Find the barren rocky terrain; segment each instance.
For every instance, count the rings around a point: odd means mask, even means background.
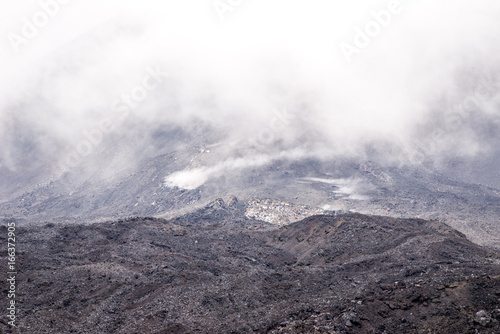
[[[38,0],[1,2],[0,23],[4,36],[0,51],[0,277],[0,334],[237,334],[242,333],[305,334],[500,334],[500,13],[500,1],[289,1],[210,0],[206,1],[111,0],[101,1]]]
[[[416,219],[404,219],[356,214],[318,215],[281,227],[244,216],[248,205],[233,198],[228,203],[220,199],[200,209],[172,219],[138,217],[90,224],[79,223],[21,227],[18,234],[19,290],[18,329],[11,331],[2,317],[1,333],[334,333],[500,333],[500,253],[472,243],[461,233],[440,222]],[[0,237],[3,243],[6,234],[4,223]],[[6,272],[2,261],[1,275]]]

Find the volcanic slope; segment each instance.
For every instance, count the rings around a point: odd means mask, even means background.
[[[325,333],[500,333],[500,254],[470,242],[459,232],[439,222],[414,219],[403,219],[355,214],[313,216],[289,225],[278,227],[244,217],[244,207],[219,201],[177,219],[135,218],[99,223],[19,227],[18,260],[21,269],[18,276],[18,329],[16,333]],[[10,333],[4,317],[1,321],[1,332]],[[1,239],[7,234],[2,224]]]

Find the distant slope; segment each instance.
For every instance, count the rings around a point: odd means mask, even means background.
[[[230,195],[236,195],[243,204],[255,198],[265,198],[332,210],[340,210],[397,217],[415,217],[445,221],[478,244],[500,248],[500,190],[476,184],[472,184],[450,178],[446,173],[423,167],[385,167],[369,161],[331,161],[305,160],[294,162],[280,160],[268,165],[232,171],[208,181],[197,189],[183,189],[165,186],[163,178],[173,172],[191,168],[193,157],[208,155],[199,153],[203,145],[192,138],[192,147],[181,151],[165,149],[163,154],[137,161],[135,167],[111,174],[112,169],[98,169],[88,173],[77,169],[33,186],[30,190],[0,203],[0,217],[24,219],[31,223],[90,220],[115,219],[133,216],[172,216],[171,212],[188,212],[193,208],[202,206],[218,197],[226,198]]]

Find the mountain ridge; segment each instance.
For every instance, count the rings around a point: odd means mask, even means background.
[[[358,213],[314,216],[280,227],[246,218],[240,203],[232,206],[216,201],[194,213],[177,219],[143,218],[138,217],[91,224],[53,224],[19,227],[19,262],[23,269],[19,278],[19,289],[24,292],[20,301],[19,328],[37,328],[39,333],[194,333],[244,333],[248,332],[267,333],[366,333],[438,331],[442,333],[469,332],[496,333],[499,329],[500,253],[471,243],[460,233],[440,222],[364,215]]]

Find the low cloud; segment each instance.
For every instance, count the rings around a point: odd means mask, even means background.
[[[191,189],[225,171],[266,164],[278,158],[297,159],[310,155],[327,159],[334,157],[365,157],[375,150],[380,159],[400,164],[416,164],[455,157],[468,158],[489,153],[498,141],[500,124],[498,63],[500,27],[496,14],[500,8],[498,1],[487,0],[472,4],[466,1],[400,1],[401,9],[360,52],[352,54],[347,62],[341,44],[354,42],[358,27],[364,29],[379,14],[391,7],[390,1],[365,1],[341,4],[323,0],[306,3],[302,1],[245,2],[220,19],[220,14],[207,1],[177,2],[143,2],[110,0],[97,4],[67,2],[26,44],[11,46],[8,33],[22,34],[24,22],[44,8],[37,3],[2,5],[3,32],[0,87],[4,93],[0,99],[0,169],[19,174],[42,169],[48,173],[65,164],[68,156],[90,139],[86,135],[102,127],[103,120],[112,120],[112,129],[92,151],[80,159],[79,164],[93,168],[99,167],[103,148],[137,153],[120,161],[119,166],[132,165],[138,154],[153,155],[155,150],[143,150],[152,131],[163,127],[176,128],[195,135],[199,123],[211,129],[229,149],[213,151],[215,157],[202,166],[190,167],[167,176],[166,184]],[[157,68],[169,75],[123,118],[115,103],[144,83],[147,68]],[[277,124],[276,111],[284,108],[294,117]]]
[[[289,151],[283,151],[278,154],[272,155],[268,154],[250,155],[248,157],[236,158],[230,158],[209,167],[191,168],[184,170],[175,172],[165,177],[165,185],[169,187],[176,187],[184,189],[196,189],[210,179],[219,177],[225,175],[230,174],[234,171],[263,166],[278,160],[288,160],[292,161],[311,157],[320,158],[319,152],[307,152],[301,149],[294,149]]]

